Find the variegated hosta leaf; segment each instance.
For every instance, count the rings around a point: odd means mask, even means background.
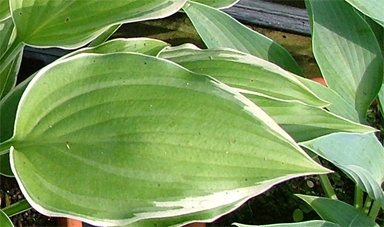
[[[376,96],[382,84],[383,72],[383,60],[380,47],[372,30],[366,21],[355,11],[353,7],[344,1],[322,1],[308,0],[311,16],[313,20],[312,36],[314,56],[329,87],[336,92],[351,105],[356,109],[359,114],[360,119],[364,119],[368,108]]]
[[[12,169],[28,201],[35,209],[44,214],[54,216],[58,215],[76,218],[98,225],[120,225],[159,218],[175,224],[187,223],[193,220],[211,220],[234,209],[247,199],[263,192],[275,184],[297,176],[329,172],[313,161],[297,145],[269,116],[238,92],[210,77],[193,73],[171,62],[141,54],[115,53],[103,55],[82,54],[54,63],[40,71],[29,84],[21,99],[16,117],[15,134],[13,138],[1,144],[0,148],[12,146],[10,154]]]
[[[377,131],[374,128],[353,122],[333,114],[321,108],[310,106],[294,101],[290,102],[272,99],[264,96],[254,95],[249,95],[245,95],[258,106],[262,109],[287,132],[298,142],[309,140],[328,134],[342,131],[347,132],[356,132],[367,133]]]
[[[243,93],[259,93],[271,97],[283,100],[297,100],[315,106],[324,106],[328,104],[319,98],[290,73],[284,70],[278,66],[269,62],[251,55],[231,49],[221,48],[202,50],[194,46],[188,44],[177,47],[165,48],[158,56],[175,62],[195,72],[210,75],[223,82],[233,87],[243,89]]]
[[[309,141],[301,143],[301,145],[311,150],[329,161],[348,174],[349,177],[356,182],[363,191],[367,192],[370,197],[378,201],[381,207],[384,208],[384,192],[381,186],[384,181],[384,151],[382,146],[373,133],[369,134],[336,133],[335,133]]]
[[[74,48],[79,47],[87,43],[101,34],[112,25],[166,17],[178,11],[184,4],[187,0],[153,0],[149,1],[137,0],[118,0],[110,1],[90,0],[86,1],[70,0],[10,0],[12,15],[16,25],[19,40],[29,45],[36,46],[56,46],[64,48]]]
[[[362,226],[367,227],[379,227],[379,225],[373,221],[370,217],[366,216],[354,207],[346,203],[341,201],[328,198],[319,197],[303,195],[296,195],[310,205],[319,215],[323,220],[335,223],[341,226],[345,226],[358,227]]]
[[[293,75],[295,76],[295,77],[313,92],[318,96],[324,100],[325,100],[331,104],[326,107],[330,112],[331,112],[338,115],[355,122],[360,122],[359,115],[359,114],[354,107],[354,106],[349,103],[345,100],[336,92],[331,89],[311,80],[301,77]]]
[[[199,2],[203,4],[208,5],[212,7],[221,9],[228,8],[236,4],[240,0],[194,0],[194,2]]]
[[[345,0],[352,5],[360,11],[370,17],[376,21],[384,27],[384,13],[383,15],[384,9],[384,5],[382,1],[383,0]]]
[[[155,56],[163,49],[170,45],[160,40],[158,40],[147,38],[131,38],[127,39],[113,39],[95,47],[83,48],[73,52],[63,57],[66,58],[79,54],[84,53],[90,53],[103,54],[107,53],[126,52],[133,52],[140,53],[148,55]]]
[[[238,50],[243,52],[248,53],[274,63],[289,71],[301,76],[303,73],[300,67],[287,50],[272,40],[252,30],[234,19],[230,16],[223,12],[214,8],[195,2],[190,1],[186,3],[183,9],[186,13],[202,39],[208,48],[226,47]]]

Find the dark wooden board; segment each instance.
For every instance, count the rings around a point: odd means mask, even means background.
[[[307,11],[305,9],[269,2],[258,0],[240,0],[237,4],[232,7],[228,9],[222,10],[235,18],[243,22],[248,24],[252,24],[268,28],[306,35],[310,35],[310,28]]]

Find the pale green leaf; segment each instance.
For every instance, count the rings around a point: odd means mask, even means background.
[[[264,96],[252,95],[245,95],[258,106],[262,109],[288,133],[298,142],[309,140],[328,134],[342,131],[345,132],[359,132],[366,133],[375,131],[374,128],[356,123],[340,117],[320,108],[310,106],[297,102],[290,102],[273,99]]]
[[[225,47],[239,50],[243,52],[251,54],[274,63],[289,71],[290,71],[298,75],[303,75],[303,72],[296,62],[289,53],[288,51],[272,40],[252,30],[240,23],[224,12],[202,4],[190,1],[183,8],[202,39],[208,48]]]
[[[365,20],[356,12],[352,6],[343,1],[317,1],[309,0],[307,5],[311,8],[313,23],[312,35],[314,55],[322,73],[329,87],[336,92],[358,111],[361,120],[365,118],[366,111],[376,96],[381,86],[383,74],[383,59],[381,54],[380,47],[372,30]]]
[[[340,227],[340,225],[330,222],[326,221],[314,220],[313,221],[309,221],[293,223],[272,224],[266,225],[247,225],[238,223],[234,223],[232,224],[238,227]]]
[[[384,13],[383,15],[384,9],[384,5],[382,0],[345,0],[361,12],[370,17],[379,23],[384,27]]]
[[[378,201],[382,208],[384,208],[384,192],[381,186],[384,181],[384,149],[373,133],[369,134],[336,133],[335,133],[309,141],[301,143],[301,145],[311,150],[332,163],[345,172],[350,178],[356,182],[363,191],[367,192],[370,197]]]
[[[18,33],[18,40],[30,45],[43,47],[55,46],[65,48],[74,48],[82,46],[98,36],[113,25],[166,17],[178,11],[184,4],[187,0],[153,0],[149,1],[135,0],[118,0],[110,1],[90,0],[86,1],[70,0],[11,0],[11,9]]]
[[[298,80],[290,73],[284,70],[276,65],[264,60],[248,54],[229,49],[217,48],[205,50],[201,50],[189,44],[177,47],[167,48],[158,55],[175,62],[195,72],[210,75],[223,82],[233,87],[242,89],[244,93],[249,92],[254,92],[279,99],[286,100],[297,100],[315,106],[324,106],[328,104],[320,99]]]
[[[362,226],[367,227],[378,227],[380,226],[370,218],[362,213],[358,210],[352,206],[348,204],[341,201],[327,198],[319,197],[304,195],[296,195],[310,205],[319,215],[323,220],[332,222],[336,223],[341,226],[360,227]]]
[[[236,4],[240,0],[194,0],[194,2],[199,2],[203,4],[208,5],[212,7],[221,9],[228,8]]]
[[[193,73],[171,62],[145,55],[128,53],[115,53],[102,55],[82,54],[54,63],[40,71],[29,84],[21,99],[16,117],[15,134],[12,139],[0,144],[0,148],[12,146],[10,154],[12,169],[24,195],[33,208],[46,215],[72,217],[98,225],[121,225],[147,219],[175,217],[177,225],[182,217],[188,216],[183,222],[193,221],[187,218],[192,213],[200,215],[189,217],[200,220],[213,219],[237,207],[247,199],[263,192],[278,183],[297,176],[329,172],[311,159],[269,116],[238,92],[210,77]]]
[[[0,209],[0,226],[3,227],[14,227],[13,223],[12,222],[9,218],[3,211],[3,210]]]
[[[94,53],[101,54],[119,52],[133,52],[140,53],[148,55],[155,56],[163,49],[170,45],[160,40],[158,40],[147,38],[131,38],[127,39],[113,39],[95,47],[83,48],[73,52],[63,57],[66,58],[82,53]]]
[[[331,112],[338,115],[355,122],[360,122],[359,115],[353,106],[347,102],[342,98],[341,98],[339,94],[331,89],[311,80],[302,77],[296,76],[295,76],[297,79],[305,85],[320,98],[327,101],[330,105],[329,104],[326,108]]]
[[[0,0],[0,21],[10,16],[11,15],[9,5],[9,0]]]

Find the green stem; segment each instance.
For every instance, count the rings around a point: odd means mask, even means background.
[[[327,175],[319,175],[319,179],[323,189],[327,197],[336,200],[338,200],[338,198],[333,188]],[[321,162],[319,158],[317,157],[315,157],[314,160],[321,164]]]
[[[112,36],[121,25],[122,24],[118,24],[110,27],[95,39],[87,46],[90,47],[94,47],[99,45],[103,43],[111,36]]]
[[[374,201],[368,216],[372,218],[374,220],[376,219],[379,213],[381,208],[380,204],[376,201]]]
[[[364,214],[368,215],[369,212],[371,208],[372,204],[372,197],[371,199],[368,195],[367,197],[364,204],[363,211]]]
[[[363,207],[363,199],[364,193],[361,189],[357,184],[355,184],[354,203],[355,208],[356,208],[361,211],[362,211]]]
[[[12,143],[11,139],[8,140],[1,143],[0,144],[0,155],[3,155],[9,153],[9,150],[13,144],[13,141]]]
[[[15,215],[19,214],[28,210],[31,209],[31,206],[25,199],[18,202],[6,207],[2,209],[9,217],[11,217]]]

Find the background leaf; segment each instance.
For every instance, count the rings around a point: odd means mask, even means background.
[[[131,38],[127,39],[113,39],[95,47],[83,48],[79,50],[73,52],[63,57],[66,58],[82,53],[93,53],[102,54],[106,53],[129,52],[133,52],[140,53],[148,55],[155,56],[163,49],[170,45],[160,40],[158,40],[147,38]]]
[[[201,220],[217,218],[222,213],[214,212],[215,208],[228,207],[234,209],[247,199],[263,192],[275,184],[297,176],[328,172],[308,157],[281,128],[261,110],[250,101],[229,87],[209,77],[192,73],[171,62],[152,57],[136,54],[116,53],[106,55],[82,54],[54,63],[40,71],[29,84],[21,99],[17,113],[14,137],[1,145],[13,145],[10,155],[12,169],[28,202],[41,213],[52,216],[58,215],[72,217],[98,225],[120,225],[150,218],[175,218],[192,213],[200,213]]]
[[[345,0],[361,12],[365,14],[381,24],[381,26],[384,26],[384,17],[383,13],[384,9],[384,5],[382,1],[380,0]]]
[[[271,97],[284,100],[297,100],[315,106],[324,106],[328,104],[320,99],[290,73],[275,65],[269,62],[248,54],[241,52],[225,48],[217,48],[205,50],[201,50],[191,45],[183,45],[178,47],[167,48],[159,54],[159,57],[165,58],[175,62],[195,72],[210,75],[223,82],[233,87],[242,89],[244,93],[249,92],[254,92]]]
[[[272,40],[250,29],[237,21],[225,13],[211,7],[198,3],[190,1],[183,8],[202,39],[208,48],[225,47],[239,50],[243,52],[248,53],[274,63],[289,71],[290,71],[298,75],[303,75],[303,72],[296,62],[289,53],[289,52]]]
[[[384,151],[382,146],[373,133],[369,134],[336,133],[335,133],[309,141],[301,143],[301,145],[311,150],[332,163],[345,172],[350,178],[356,182],[363,191],[367,192],[370,197],[378,201],[382,208],[384,208],[384,192],[381,186],[384,181]]]
[[[315,1],[307,0],[307,6],[311,8],[313,23],[312,36],[313,50],[316,60],[325,79],[329,87],[337,93],[357,110],[361,119],[364,119],[368,108],[376,96],[381,86],[383,74],[383,60],[379,46],[375,36],[370,27],[362,17],[354,11],[354,8],[344,1]]]
[[[299,102],[290,102],[272,99],[264,96],[252,95],[246,95],[246,96],[269,115],[273,119],[288,133],[298,142],[309,140],[328,134],[342,131],[347,132],[360,132],[365,133],[374,131],[376,129],[352,122],[340,117],[320,108],[306,105]]]
[[[221,9],[228,8],[236,4],[240,0],[194,0],[194,2],[198,2],[203,4],[208,5],[212,7]]]
[[[380,226],[370,218],[359,211],[355,208],[348,204],[341,201],[327,198],[318,197],[303,195],[296,195],[310,205],[319,215],[322,219],[339,224],[341,226],[349,226],[353,227],[354,226],[358,227],[361,226],[370,227],[370,226],[374,227],[378,227]]]
[[[9,0],[0,0],[0,21],[10,16],[11,15],[9,5]]]
[[[99,1],[97,0],[82,1],[72,0],[57,0],[53,1],[47,0],[36,0],[32,1],[22,0],[11,0],[11,7],[13,18],[15,22],[18,34],[18,40],[32,46],[46,47],[55,46],[65,48],[77,48],[89,42],[105,31],[112,25],[166,17],[178,11],[184,4],[187,0],[154,0],[150,1],[130,0]]]

